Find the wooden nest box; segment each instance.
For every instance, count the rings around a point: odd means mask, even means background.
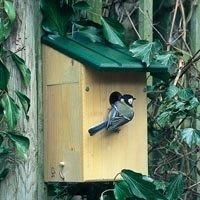
[[[146,76],[145,72],[146,68],[138,61],[134,60],[128,53],[121,49],[112,48],[98,43],[94,43],[87,41],[78,41],[68,38],[64,38],[53,36],[47,36],[43,38],[43,45],[44,105],[45,161],[45,169],[44,173],[46,182],[61,182],[59,181],[69,182],[106,181],[111,180],[123,169],[130,169],[144,174],[148,174],[147,141],[147,108],[146,95],[144,91]],[[105,118],[109,108],[109,95],[114,91],[132,94],[136,99],[134,106],[135,114],[134,119],[126,125],[122,126],[120,132],[110,134],[106,131],[100,133],[93,136],[89,135],[88,130],[90,127],[100,122]],[[147,70],[159,71],[159,66],[150,66]]]

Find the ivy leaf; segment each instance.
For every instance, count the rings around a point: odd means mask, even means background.
[[[171,118],[171,111],[166,111],[162,113],[157,117],[157,122],[161,127],[165,127],[169,122],[170,124]]]
[[[179,90],[179,88],[173,85],[172,85],[168,87],[167,90],[166,94],[168,98],[172,98],[177,95],[177,94]]]
[[[3,64],[1,60],[0,61],[0,89],[2,90],[6,90],[7,88],[8,83],[10,76],[10,74],[8,70],[4,64]]]
[[[81,10],[86,10],[90,9],[90,5],[85,1],[80,1],[76,2],[74,5],[73,3],[73,8]]]
[[[3,21],[0,17],[0,45],[5,39],[5,30]]]
[[[179,89],[178,96],[179,98],[185,101],[187,101],[194,97],[194,94],[191,88],[184,88],[180,90]]]
[[[153,180],[153,184],[156,186],[156,190],[160,190],[165,191],[166,189],[166,182],[162,180]]]
[[[195,129],[191,128],[186,128],[182,130],[181,135],[182,140],[186,142],[185,143],[191,148],[194,145],[200,145],[200,130]]]
[[[8,20],[6,21],[0,18],[0,44],[2,44],[2,42],[6,40],[10,34],[11,30],[11,24]]]
[[[9,149],[3,146],[0,146],[0,162],[1,164],[2,160],[6,159],[8,156],[10,152]]]
[[[186,107],[185,105],[186,104],[180,101],[178,101],[175,105],[175,109],[179,110],[180,111],[184,111]]]
[[[189,106],[190,109],[197,108],[198,107],[200,103],[198,99],[196,97],[192,97],[194,98],[190,99],[189,104],[190,102],[190,108]]]
[[[41,6],[42,4],[41,8],[43,13],[43,17],[42,26],[45,31],[62,36],[66,36],[68,26],[71,24],[71,21],[74,14],[73,9],[69,6],[65,4],[64,4],[61,6],[59,1],[53,0],[48,0],[50,1],[44,0],[43,0]]]
[[[170,182],[168,187],[167,188],[166,192],[166,196],[168,200],[175,200],[179,198],[180,198],[181,194],[183,193],[184,187],[184,179],[182,174],[180,174],[172,178],[172,180]]]
[[[19,70],[22,77],[22,79],[25,85],[28,86],[30,82],[31,78],[31,72],[27,65],[26,65],[24,60],[14,53],[11,52],[11,55],[13,60],[18,68],[18,70]]]
[[[132,195],[142,199],[149,200],[167,200],[158,190],[157,192],[155,185],[151,182],[144,180],[142,174],[134,172],[130,170],[122,170],[121,173],[120,173],[123,179],[127,184],[130,192]]]
[[[160,63],[162,65],[167,66],[171,66],[176,64],[178,59],[175,53],[173,52],[164,52],[160,54],[157,54],[156,57],[156,61]]]
[[[172,75],[176,75],[178,67],[177,69],[177,65],[178,59],[179,54],[176,52],[163,52],[161,53],[156,55],[155,61],[158,65],[158,63],[164,67],[168,67],[168,71],[169,75],[174,76]],[[169,80],[170,77],[169,76],[167,80]]]
[[[4,115],[9,129],[14,129],[17,124],[17,121],[19,117],[19,110],[20,110],[18,106],[12,98],[6,93],[1,100],[1,103],[4,110]]]
[[[30,106],[30,100],[27,96],[22,93],[18,91],[15,91],[16,94],[22,106],[24,112],[28,121],[29,117],[27,114],[29,110]]]
[[[15,8],[12,1],[6,0],[4,0],[4,9],[8,16],[11,22],[11,23],[15,20],[16,16]]]
[[[30,144],[30,142],[28,138],[24,136],[12,133],[9,133],[9,137],[14,143],[16,147],[17,151],[18,154],[22,157],[26,159],[27,159],[27,152],[29,148]]]
[[[0,181],[4,180],[8,174],[9,173],[9,169],[7,168],[3,169],[0,173]]]
[[[127,183],[126,182],[122,180],[122,181],[115,182],[114,185],[114,194],[116,199],[119,200],[126,200],[128,198],[132,197],[132,193],[129,191],[129,187]]]
[[[147,67],[148,67],[153,60],[154,58],[155,60],[156,55],[162,48],[162,47],[161,43],[157,41],[153,42],[151,42],[144,40],[137,40],[131,45],[129,50],[132,54],[133,57],[138,59],[142,61],[144,63],[146,63]]]
[[[118,45],[123,47],[125,46],[122,40],[122,39],[124,36],[124,29],[122,25],[117,21],[106,18],[101,17],[101,20],[103,28],[103,33],[106,40],[113,44]]]

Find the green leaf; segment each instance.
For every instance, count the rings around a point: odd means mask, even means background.
[[[161,190],[165,191],[166,189],[166,182],[162,180],[154,180],[153,183],[156,187],[156,190]]]
[[[122,25],[117,21],[112,20],[108,18],[105,18],[101,17],[101,20],[103,28],[103,33],[106,40],[111,43],[117,45],[124,47],[125,46],[122,40],[124,36],[124,29]]]
[[[129,50],[132,54],[133,57],[138,59],[142,61],[144,63],[146,63],[147,67],[149,66],[151,62],[155,59],[156,56],[162,48],[162,47],[161,43],[157,41],[153,42],[151,42],[144,40],[137,40],[131,45]]]
[[[134,42],[133,43],[130,47],[129,51],[131,52],[133,57],[138,59],[142,61],[144,63],[146,63],[147,67],[149,66],[151,62],[155,59],[156,55],[162,48],[162,47],[161,43],[157,41],[153,42],[151,42],[144,40],[138,40]]]
[[[172,85],[168,87],[167,90],[166,94],[168,98],[172,98],[177,95],[177,94],[179,90],[179,88],[173,85]]]
[[[182,145],[180,140],[178,139],[180,138],[176,138],[172,140],[167,147],[168,149],[173,151],[178,154],[179,154],[179,152],[181,148]]]
[[[25,85],[28,86],[30,82],[31,78],[31,72],[27,65],[26,65],[24,60],[14,53],[11,52],[11,55],[13,60],[18,68],[18,70],[19,70],[22,77],[22,79]]]
[[[2,44],[2,42],[3,42],[7,39],[10,34],[11,30],[11,24],[9,20],[4,20],[0,18],[0,44]]]
[[[18,91],[15,91],[16,94],[19,99],[20,102],[22,106],[24,112],[28,121],[29,117],[27,114],[29,110],[30,106],[30,100],[27,96],[22,93]]]
[[[182,130],[181,135],[182,140],[186,142],[185,143],[191,148],[194,145],[200,145],[200,130],[195,129],[191,128],[186,128]]]
[[[62,5],[64,6],[61,6],[59,1],[53,0],[48,0],[50,1],[44,0],[43,0],[41,8],[43,13],[43,17],[42,26],[45,31],[55,34],[58,34],[62,36],[66,36],[68,26],[71,25],[71,22],[74,15],[73,9],[65,4]]]
[[[189,101],[191,109],[196,108],[198,107],[200,103],[198,99],[196,97],[192,97],[194,98],[190,99],[190,101]]]
[[[172,178],[172,180],[170,182],[168,187],[167,188],[166,192],[166,196],[168,200],[175,200],[179,198],[180,198],[181,194],[183,193],[184,187],[184,179],[182,174],[180,174]]]
[[[0,89],[2,90],[6,90],[7,88],[8,83],[10,76],[10,74],[8,70],[5,65],[1,62],[1,59],[0,61]]]
[[[4,160],[8,158],[9,154],[10,153],[8,148],[6,148],[3,146],[4,147],[0,147],[0,162],[1,164],[2,160]]]
[[[4,24],[1,18],[0,19],[0,45],[5,39],[5,31]]]
[[[0,173],[0,181],[4,180],[8,174],[9,173],[9,169],[7,168],[3,169]]]
[[[184,103],[180,101],[178,101],[175,105],[175,109],[179,110],[180,111],[184,111],[186,107],[185,108],[185,103]]]
[[[125,182],[127,183],[130,193],[135,196],[142,199],[149,200],[167,200],[158,190],[157,192],[155,185],[151,182],[144,180],[142,174],[134,172],[130,170],[122,170],[121,173],[120,173]]]
[[[156,61],[160,63],[160,64],[165,66],[168,67],[166,66],[171,66],[176,64],[178,59],[175,53],[173,52],[164,52],[160,54],[157,54],[156,57]]]
[[[7,14],[11,22],[13,22],[15,20],[16,16],[15,8],[12,1],[6,0],[4,0],[4,7],[5,11]]]
[[[0,132],[0,164],[2,161],[3,160],[7,158],[9,154],[9,148],[7,148],[4,144],[6,143],[4,142],[6,137],[4,136],[7,135],[7,132]],[[1,170],[1,166],[0,168]]]
[[[4,115],[9,129],[14,129],[17,124],[17,121],[19,117],[19,110],[20,110],[18,106],[12,98],[6,93],[1,100],[1,103],[4,110]]]
[[[179,89],[178,96],[179,98],[185,101],[187,101],[194,97],[194,94],[191,88],[184,88],[180,90]]]
[[[30,144],[30,142],[28,138],[24,136],[12,133],[9,133],[9,137],[14,143],[16,147],[17,151],[18,154],[23,158],[27,159],[27,154]]]
[[[165,127],[167,124],[171,122],[171,111],[166,111],[162,113],[157,117],[157,122],[161,127]]]
[[[74,4],[73,5],[74,10],[75,9],[82,10],[86,10],[90,9],[90,5],[85,1],[79,1]]]
[[[127,183],[126,182],[122,180],[122,181],[115,182],[114,185],[114,194],[116,199],[119,200],[126,200],[128,198],[132,197],[132,193],[129,191],[129,187]]]

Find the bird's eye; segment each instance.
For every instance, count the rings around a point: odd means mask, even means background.
[[[131,106],[133,103],[133,99],[131,97],[129,100],[128,98],[128,102]]]

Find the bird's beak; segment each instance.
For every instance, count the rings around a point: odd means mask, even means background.
[[[133,96],[133,100],[136,100],[135,96],[134,98]]]

